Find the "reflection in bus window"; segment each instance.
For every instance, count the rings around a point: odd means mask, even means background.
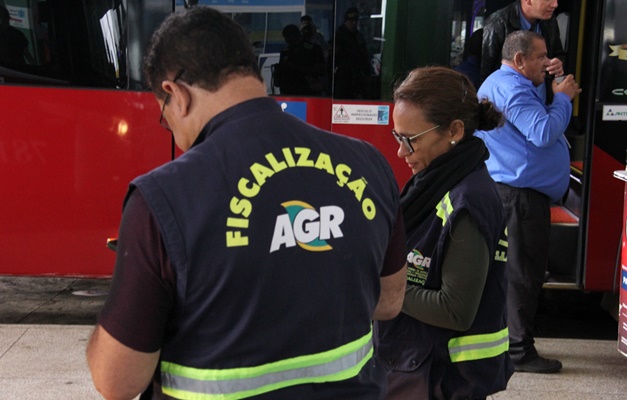
[[[384,26],[386,9],[385,3],[380,0],[373,0],[366,2],[360,2],[359,7],[354,7],[352,2],[342,1],[336,1],[336,21],[340,22],[331,41],[333,60],[331,67],[333,78],[333,97],[344,99],[381,99],[381,82],[382,56],[385,40]]]
[[[471,37],[479,30],[483,28],[483,21],[485,13],[485,0],[456,0],[454,4],[451,35],[451,40],[450,67],[458,67],[463,61],[468,59],[469,55],[474,50],[469,47],[475,45],[470,43]],[[481,32],[474,36],[477,38],[481,35]]]
[[[4,4],[9,18],[9,23],[12,33],[8,33],[7,26],[2,21],[2,31],[15,37],[16,46],[22,48],[24,52],[23,61],[15,58],[11,61],[0,61],[0,82],[7,83],[115,88],[125,87],[127,83],[126,40],[126,9],[124,0],[102,1],[72,1],[68,0],[52,1],[44,0],[30,3],[14,0],[5,0]],[[6,46],[3,38],[0,42],[0,52],[5,52]]]
[[[284,0],[279,2],[272,0],[260,0],[253,2],[241,0],[201,0],[195,1],[175,0],[175,12],[181,12],[196,5],[210,6],[228,14],[243,27],[258,58],[260,69],[266,84],[268,94],[284,94],[277,85],[273,84],[273,70],[277,70],[284,41],[281,33],[284,27],[291,24],[301,26],[303,16],[309,16],[322,36],[328,39],[326,69],[322,95],[342,99],[369,100],[391,100],[392,87],[409,71],[416,67],[434,64],[454,67],[460,64],[469,53],[468,45],[470,36],[482,27],[486,9],[486,0],[453,0],[445,2],[436,2],[428,7],[421,7],[420,2],[409,2],[405,4],[381,0],[367,0],[356,2],[349,0]],[[346,25],[355,22],[354,31]],[[416,19],[410,22],[409,15]],[[353,16],[345,19],[347,13]]]
[[[34,61],[29,49],[29,42],[25,34],[11,24],[11,18],[8,9],[0,4],[0,65],[15,68],[24,68],[27,63],[33,65]]]
[[[282,34],[285,41],[285,46],[281,51],[278,65],[274,65],[273,77],[274,85],[280,88],[281,94],[290,95],[319,96],[323,94],[323,79],[325,68],[323,49],[319,46],[306,40],[299,27],[294,24],[289,24],[283,30]]]
[[[356,7],[349,7],[344,13],[341,25],[337,28],[333,39],[334,49],[333,80],[333,97],[345,99],[367,99],[371,98],[370,92],[371,86],[371,61],[372,57],[369,51],[364,34],[359,30],[360,12]]]
[[[286,0],[279,2],[271,0],[261,0],[253,2],[226,0],[199,0],[193,3],[186,0],[175,0],[175,12],[182,12],[187,8],[194,6],[210,6],[230,15],[246,32],[252,47],[259,60],[259,66],[269,94],[281,94],[280,88],[273,84],[273,69],[276,71],[284,44],[282,33],[283,28],[291,24],[302,27],[301,17],[305,16],[315,24],[317,32],[323,37],[329,39],[325,46],[321,46],[326,57],[326,65],[321,94],[346,99],[378,99],[382,97],[381,91],[382,57],[385,40],[385,25],[387,2],[380,0],[359,1],[359,8],[355,16],[357,20],[358,34],[340,27],[344,26],[344,15],[349,8],[354,7],[355,2],[348,0],[318,0],[314,1],[296,0]],[[347,68],[355,59],[359,59],[358,74],[350,74]],[[352,46],[357,36],[358,47]],[[357,53],[350,53],[354,48],[358,48]],[[340,29],[338,45],[337,29]],[[346,30],[354,36],[344,34]],[[319,86],[321,82],[315,82],[314,86]]]

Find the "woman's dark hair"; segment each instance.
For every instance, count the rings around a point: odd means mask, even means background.
[[[255,77],[262,81],[255,56],[246,34],[240,26],[225,14],[208,7],[198,6],[182,12],[169,15],[152,36],[144,61],[144,73],[148,84],[156,95],[166,96],[160,86],[163,80],[185,71],[180,79],[189,84],[194,84],[208,91],[216,91],[225,83],[232,74]]]
[[[479,103],[474,86],[466,76],[450,68],[437,66],[429,66],[412,70],[406,78],[395,87],[394,94],[394,102],[406,101],[420,108],[424,114],[425,118],[436,125],[440,125],[441,129],[449,126],[455,120],[461,120],[464,124],[464,137],[471,135],[477,130],[491,130],[503,124],[503,116],[488,99],[484,99]]]

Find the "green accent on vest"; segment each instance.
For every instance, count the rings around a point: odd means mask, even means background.
[[[445,225],[450,215],[453,213],[454,209],[449,196],[451,192],[447,192],[444,196],[442,200],[440,201],[436,207],[436,215],[442,219],[442,226]]]
[[[361,338],[332,350],[287,359],[252,367],[224,369],[201,369],[189,367],[165,361],[161,361],[162,389],[164,394],[177,398],[204,400],[222,399],[224,400],[241,399],[300,384],[329,382],[345,380],[357,376],[363,367],[373,356],[372,329]]]
[[[494,357],[499,355],[508,351],[509,347],[509,333],[507,327],[502,330],[494,333],[465,336],[450,339],[448,343],[451,362],[458,362],[476,360]]]

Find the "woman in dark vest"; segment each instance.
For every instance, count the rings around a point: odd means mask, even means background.
[[[478,101],[475,89],[467,77],[451,69],[442,67],[416,68],[395,90],[394,125],[393,136],[399,142],[398,154],[412,170],[413,175],[402,191],[401,197],[407,236],[408,282],[401,314],[391,321],[378,322],[378,357],[388,368],[388,399],[481,399],[491,394],[505,389],[514,369],[508,355],[508,333],[506,319],[507,272],[505,268],[507,241],[504,211],[495,184],[489,175],[484,162],[490,156],[484,143],[472,135],[476,129],[493,129],[501,123],[502,116],[488,100]]]

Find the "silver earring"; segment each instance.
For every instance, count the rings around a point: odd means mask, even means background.
[[[451,141],[451,143],[450,141],[451,145],[455,145],[456,143],[456,141]]]

